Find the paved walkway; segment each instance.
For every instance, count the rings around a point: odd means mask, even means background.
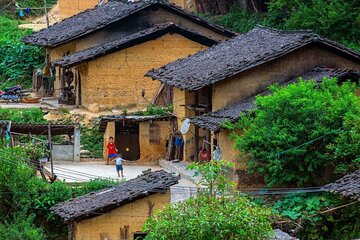
[[[102,162],[82,162],[78,163],[70,162],[58,162],[54,164],[54,172],[60,180],[64,180],[69,183],[78,182],[87,182],[92,179],[99,178],[106,178],[110,179],[119,180],[123,178],[118,178],[116,170],[114,165],[106,165]],[[198,185],[188,179],[181,177],[178,184],[171,187],[171,202],[178,202],[186,199],[196,194],[198,188]],[[124,165],[124,176],[126,180],[132,179],[142,174],[142,171],[150,169],[153,171],[164,169],[159,166],[141,166],[130,164],[132,165]],[[50,170],[50,163],[46,167]],[[173,170],[168,172],[174,172]],[[168,171],[167,169],[164,170]]]
[[[167,170],[167,171],[177,173],[175,174],[180,174],[181,178],[186,179],[192,182],[197,185],[199,185],[200,184],[201,176],[194,177],[195,173],[195,171],[193,170],[188,170],[187,168],[189,164],[190,163],[182,161],[178,162],[174,162],[165,160],[160,160],[159,163],[160,166]]]

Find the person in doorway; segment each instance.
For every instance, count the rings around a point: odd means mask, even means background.
[[[109,140],[109,142],[107,146],[107,151],[108,155],[106,165],[109,165],[109,161],[111,161],[115,158],[117,157],[117,150],[116,146],[114,142],[114,138],[112,137],[110,137]]]
[[[198,155],[198,158],[200,162],[209,162],[210,160],[210,155],[208,151],[207,152],[206,148],[201,147]]]
[[[122,159],[122,155],[120,154],[118,154],[115,159],[111,160],[116,162],[116,170],[119,178],[120,176],[123,177],[124,177],[123,171],[123,167],[122,162],[127,160]]]

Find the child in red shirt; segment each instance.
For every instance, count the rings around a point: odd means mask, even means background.
[[[117,152],[116,145],[115,145],[113,137],[110,137],[109,140],[109,142],[107,146],[107,150],[108,156],[106,164],[107,165],[109,164],[109,160],[111,160],[117,157]]]

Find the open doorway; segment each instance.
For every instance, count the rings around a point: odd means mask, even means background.
[[[116,136],[115,139],[118,150],[122,155],[124,159],[129,160],[136,160],[140,159],[140,153],[139,132],[139,123],[128,123],[124,126],[125,125],[121,122],[117,122],[115,126],[115,132]]]

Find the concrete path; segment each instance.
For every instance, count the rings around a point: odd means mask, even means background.
[[[92,179],[101,178],[108,178],[116,180],[119,180],[123,178],[118,178],[114,165],[106,165],[102,162],[82,162],[78,163],[68,162],[58,162],[54,164],[54,172],[60,180],[64,180],[69,183],[78,182],[87,182]],[[195,195],[199,188],[199,186],[192,181],[185,178],[180,178],[179,183],[171,187],[171,202],[177,202],[182,201],[190,197]],[[124,175],[126,180],[132,179],[142,174],[142,171],[150,169],[153,171],[164,169],[159,166],[141,166],[130,164],[132,165],[124,165]],[[47,164],[46,168],[50,170],[50,164]]]
[[[60,180],[65,180],[68,182],[86,182],[91,179],[100,178],[108,178],[116,180],[119,179],[123,179],[118,177],[116,172],[115,165],[106,165],[102,162],[82,162],[78,163],[66,162],[62,162],[58,163],[54,163],[54,173],[58,176]],[[148,166],[128,165],[124,165],[124,178],[128,180],[128,179],[132,179],[142,174],[142,171],[150,169],[153,171],[163,169],[158,166]],[[49,170],[50,166],[48,163],[47,167]]]
[[[159,163],[160,166],[170,172],[173,172],[177,174],[180,174],[181,178],[186,179],[194,183],[194,184],[198,185],[200,184],[201,176],[193,176],[195,175],[195,171],[193,170],[188,170],[187,168],[189,164],[190,163],[182,161],[178,162],[174,162],[165,160],[160,160]]]

